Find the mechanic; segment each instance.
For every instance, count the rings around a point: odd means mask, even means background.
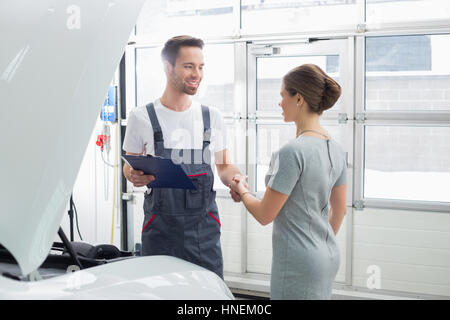
[[[190,190],[170,188],[155,188],[147,189],[144,202],[144,219],[142,231],[142,255],[171,255],[207,268],[223,278],[223,260],[220,241],[220,229],[221,225],[213,187],[214,183],[213,160],[216,166],[218,175],[224,185],[229,186],[234,178],[241,178],[241,172],[231,161],[226,145],[224,121],[220,112],[216,107],[205,107],[190,97],[196,94],[203,77],[204,58],[202,49],[204,45],[203,40],[189,36],[176,36],[166,42],[161,53],[167,80],[165,89],[161,97],[145,106],[136,107],[129,114],[123,148],[126,153],[132,155],[153,155],[171,159],[180,164],[196,186],[196,190]],[[156,178],[152,175],[145,175],[142,171],[136,170],[125,164],[123,170],[125,177],[136,187],[144,187]],[[240,202],[240,195],[230,190],[230,194],[235,202]]]

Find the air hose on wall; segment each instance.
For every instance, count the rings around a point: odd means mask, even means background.
[[[118,139],[118,131],[119,127],[116,120],[117,107],[116,102],[116,86],[111,86],[108,91],[100,116],[103,123],[101,134],[97,136],[97,140],[96,144],[100,147],[102,160],[104,163],[104,184],[105,200],[108,200],[109,186],[109,167],[113,168],[113,189],[112,210],[111,233],[110,243],[113,244],[114,236],[115,215],[117,186],[118,146],[117,147]],[[114,149],[114,162],[112,165],[109,161],[109,153],[111,149],[111,131],[114,131],[114,142],[116,145]]]

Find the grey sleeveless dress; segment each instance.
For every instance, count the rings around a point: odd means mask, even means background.
[[[274,221],[272,238],[273,242],[273,250],[271,280],[271,299],[331,299],[332,284],[338,271],[340,261],[339,251],[334,233],[329,223],[329,200],[332,187],[346,184],[346,161],[345,154],[339,145],[333,140],[325,140],[311,136],[302,136],[289,142],[278,151],[273,154],[268,172],[265,181],[267,186],[276,191],[290,196]]]

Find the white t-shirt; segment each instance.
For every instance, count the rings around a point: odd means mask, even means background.
[[[164,147],[168,149],[203,149],[203,134],[204,128],[203,123],[202,112],[200,103],[193,101],[190,107],[184,111],[180,112],[174,111],[162,105],[159,98],[154,101],[155,110],[164,138]],[[140,106],[133,109],[130,113],[128,117],[127,127],[123,145],[124,152],[143,154],[155,155],[154,146],[153,130],[146,106]],[[216,107],[209,107],[210,113],[211,139],[210,149],[211,151],[211,164],[214,164],[214,152],[218,152],[226,149],[226,129],[221,112]]]

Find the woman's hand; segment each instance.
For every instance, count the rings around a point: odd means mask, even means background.
[[[235,176],[234,178],[233,176],[232,182],[230,186],[231,191],[235,192],[236,193],[241,197],[245,192],[249,192],[249,187],[247,183],[248,177],[249,176]]]

